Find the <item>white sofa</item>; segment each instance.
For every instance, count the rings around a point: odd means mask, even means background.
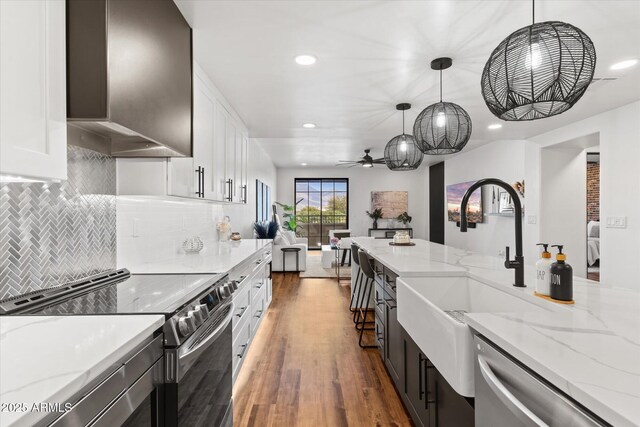
[[[308,238],[295,237],[295,233],[286,231],[282,229],[281,221],[278,214],[274,212],[274,218],[278,224],[281,233],[289,233],[289,238],[295,238],[295,243],[282,243],[279,238],[274,239],[272,257],[272,271],[277,272],[281,272],[285,271],[289,272],[302,271],[306,271],[308,243]],[[301,250],[297,253],[298,259],[298,269],[296,269],[296,253],[292,252],[286,253],[281,250],[284,248],[298,248]],[[283,257],[286,256],[285,266],[286,270],[283,269]],[[274,205],[274,211],[276,211]]]
[[[283,257],[284,253],[281,249],[286,248],[298,248],[302,249],[298,253],[299,268],[296,271],[296,257],[295,253],[287,253],[285,266],[287,272],[306,271],[307,254],[308,246],[308,239],[298,237],[295,244],[279,245],[273,244],[272,261],[272,271],[277,272],[283,272]]]

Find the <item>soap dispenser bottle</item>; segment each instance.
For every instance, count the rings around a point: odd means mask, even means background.
[[[558,248],[558,253],[556,256],[556,262],[553,263],[550,268],[550,297],[555,300],[568,302],[573,301],[573,285],[572,280],[573,276],[572,271],[572,267],[566,263],[566,256],[562,251],[564,245],[551,245]]]
[[[537,246],[543,246],[543,252],[541,253],[541,257],[536,263],[536,283],[535,292],[540,295],[546,296],[550,296],[550,268],[553,263],[551,259],[551,254],[548,250],[548,243],[538,243]]]

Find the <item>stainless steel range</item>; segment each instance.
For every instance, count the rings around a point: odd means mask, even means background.
[[[162,399],[156,402],[155,421],[136,422],[130,425],[191,426],[195,425],[218,426],[232,426],[232,339],[231,322],[234,310],[231,296],[238,286],[226,274],[210,275],[131,275],[127,269],[106,272],[78,281],[0,301],[0,314],[9,315],[31,314],[46,315],[163,314],[166,320],[163,328],[164,342],[164,380],[160,391]]]

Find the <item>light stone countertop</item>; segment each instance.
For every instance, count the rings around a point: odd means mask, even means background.
[[[107,371],[115,367],[116,363],[142,343],[164,324],[164,315],[115,315],[109,316],[93,315],[86,316],[0,316],[0,404],[23,404],[30,408],[35,403],[58,403],[63,405],[77,393]],[[31,426],[50,414],[44,412],[5,411],[0,412],[0,426]]]
[[[225,273],[252,256],[273,242],[269,239],[243,239],[238,241],[219,242],[215,240],[205,240],[203,250],[196,254],[187,254],[182,251],[177,252],[170,257],[137,264],[129,264],[121,266],[128,269],[133,274],[200,274]]]
[[[597,415],[615,426],[640,426],[640,292],[574,277],[574,298],[577,304],[569,306],[542,301],[543,304],[553,304],[554,311],[543,317],[530,313],[473,313],[465,315],[467,324]],[[533,295],[535,280],[535,268],[525,266],[525,288],[513,288],[514,271],[505,268],[502,259],[416,239],[416,247],[390,247],[387,240],[361,237],[353,239],[355,243],[376,259],[402,277],[466,276],[540,305],[542,300]]]

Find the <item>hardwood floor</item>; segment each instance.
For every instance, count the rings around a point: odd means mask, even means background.
[[[361,349],[357,344],[358,336],[353,325],[348,307],[350,296],[349,284],[338,285],[333,279],[300,279],[297,273],[274,274],[272,303],[248,353],[234,388],[234,426],[410,426],[411,422],[376,349]],[[373,340],[372,332],[368,339]]]

